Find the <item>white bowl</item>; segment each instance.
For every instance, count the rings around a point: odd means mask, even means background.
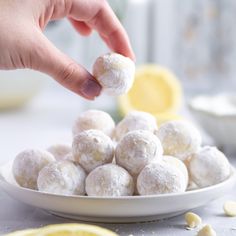
[[[21,69],[17,70],[13,70],[7,71],[0,70],[0,109],[4,109],[18,107],[24,104],[32,98],[40,89],[44,80],[47,76],[39,72],[27,69]]]
[[[163,194],[146,196],[108,197],[71,196],[60,195],[45,193],[20,187],[16,184],[11,171],[12,162],[10,162],[0,167],[0,187],[11,196],[16,199],[32,206],[41,208],[51,213],[68,218],[97,222],[137,222],[168,218],[182,213],[189,210],[206,204],[209,202],[222,196],[234,186],[235,182],[235,171],[233,167],[232,168],[231,176],[221,183],[205,188],[189,191],[182,193]]]
[[[221,95],[209,96],[198,96],[192,99],[189,105],[190,110],[196,119],[202,127],[214,140],[217,146],[223,148],[225,152],[232,154],[232,153],[236,153],[236,96],[231,94],[219,94]]]

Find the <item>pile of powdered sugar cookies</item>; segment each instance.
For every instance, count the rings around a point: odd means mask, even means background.
[[[202,188],[222,182],[230,176],[230,165],[225,155],[215,147],[202,146],[200,133],[191,123],[182,120],[166,122],[158,128],[155,117],[148,113],[137,111],[131,112],[116,125],[109,113],[97,110],[88,110],[79,115],[72,128],[73,138],[72,145],[58,144],[51,146],[45,150],[26,150],[18,154],[14,161],[12,169],[15,180],[20,186],[53,194],[72,195],[83,195],[104,197],[106,196],[113,197],[139,195],[153,195],[171,193],[181,193],[193,188]]]
[[[194,126],[185,121],[173,121],[165,123],[158,128],[155,117],[146,112],[134,111],[130,113],[116,125],[109,113],[97,110],[89,110],[80,114],[72,127],[73,139],[72,145],[60,144],[52,145],[45,150],[29,149],[20,153],[15,157],[12,168],[13,175],[17,183],[22,187],[54,194],[69,195],[108,196],[114,197],[138,195],[152,195],[170,193],[180,193],[192,188],[200,188],[216,184],[228,178],[230,174],[230,165],[224,154],[214,147],[202,147],[200,133]],[[93,75],[101,85],[104,93],[117,96],[126,93],[132,86],[134,79],[135,67],[133,61],[119,54],[109,53],[98,58],[95,62],[93,68]]]

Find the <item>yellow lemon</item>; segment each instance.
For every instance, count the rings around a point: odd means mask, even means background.
[[[156,116],[157,120],[161,123],[166,120],[177,119],[181,118],[176,113],[180,107],[182,99],[182,92],[181,85],[179,81],[174,74],[170,72],[167,68],[152,64],[147,64],[137,68],[135,76],[135,80],[133,86],[129,92],[123,96],[119,97],[119,105],[122,115],[125,115],[132,110],[136,110],[148,112]]]
[[[28,230],[15,231],[17,232],[10,233],[4,236],[30,236],[34,235],[35,232],[36,234],[37,229],[26,229]]]
[[[118,235],[109,230],[108,230],[104,228],[92,225],[82,224],[59,224],[57,225],[52,225],[46,226],[38,229],[33,230],[17,231],[17,232],[6,235],[7,236],[24,236],[22,235],[31,236],[118,236]]]

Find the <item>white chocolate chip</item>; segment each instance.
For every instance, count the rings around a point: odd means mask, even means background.
[[[211,226],[212,225],[206,225],[198,232],[197,236],[216,236],[216,232],[215,231]]]
[[[236,216],[236,202],[234,201],[226,201],[224,204],[223,208],[226,215],[229,216],[233,217]]]
[[[201,218],[196,214],[191,212],[187,212],[185,215],[185,220],[187,224],[188,227],[190,228],[194,228],[200,225],[202,222]]]

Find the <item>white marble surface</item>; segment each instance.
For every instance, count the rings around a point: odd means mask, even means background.
[[[86,107],[96,106],[107,109],[108,108],[112,110],[113,101],[102,98],[90,105],[69,92],[58,92],[46,91],[39,96],[28,106],[21,110],[4,112],[0,112],[0,164],[5,162],[14,157],[16,153],[27,147],[40,147],[45,148],[49,145],[56,142],[71,142],[71,133],[70,128],[73,121],[79,112]],[[72,222],[72,220],[68,220],[51,215],[43,210],[31,207],[24,204],[13,199],[0,190],[0,235],[16,230],[46,225],[55,223]],[[185,229],[183,215],[170,219],[159,221],[146,223],[126,224],[99,224],[115,231],[122,236],[142,236],[162,235],[171,236],[192,236],[196,235],[196,231],[189,231]],[[231,236],[236,235],[236,218],[224,217],[222,206],[224,201],[228,199],[232,199],[236,200],[236,187],[230,193],[226,194],[224,198],[215,201],[204,207],[194,210],[197,213],[202,217],[205,223],[210,223],[217,230],[217,235],[224,236]],[[236,163],[236,158],[232,158],[232,162]]]

